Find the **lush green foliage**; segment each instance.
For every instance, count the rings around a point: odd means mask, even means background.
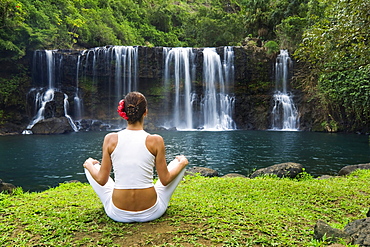
[[[279,50],[279,45],[274,41],[269,41],[265,43],[264,47],[267,48],[267,54],[274,54],[278,52]]]
[[[0,20],[0,50],[10,52],[16,57],[23,56],[27,50],[41,49],[69,48],[77,44],[84,47],[90,47],[108,45],[143,45],[166,46],[215,46],[240,44],[247,35],[269,39],[275,39],[274,28],[287,18],[298,16],[304,19],[306,15],[308,0],[281,0],[277,1],[273,0],[213,0],[185,1],[163,0],[108,0],[104,1],[100,0],[53,0],[1,0],[0,7],[3,11]],[[288,35],[291,30],[280,29]]]
[[[306,62],[312,73],[318,75],[313,86],[317,87],[317,92],[326,104],[328,109],[335,121],[340,122],[348,129],[353,131],[359,128],[369,128],[370,117],[369,113],[370,109],[370,103],[369,99],[370,91],[370,76],[369,72],[370,56],[370,35],[367,31],[370,27],[370,17],[368,13],[370,6],[370,2],[366,0],[360,0],[350,1],[338,0],[332,2],[325,7],[324,15],[310,28],[305,31],[303,37],[303,41],[300,46],[295,55],[298,60]],[[353,125],[353,129],[349,128]]]
[[[124,245],[153,246],[327,246],[328,242],[313,239],[313,228],[318,219],[324,220],[333,227],[343,229],[346,224],[357,219],[365,218],[369,203],[370,171],[363,170],[347,177],[340,177],[324,180],[317,180],[304,173],[299,180],[262,177],[254,179],[238,178],[218,178],[188,177],[180,184],[173,197],[166,214],[158,220],[146,223],[125,224],[112,221],[106,216],[99,200],[89,185],[79,183],[73,184],[64,184],[40,193],[24,193],[18,190],[15,195],[0,194],[0,245],[5,246],[39,245],[56,246],[120,246]]]
[[[370,66],[368,65],[357,70],[336,71],[329,73],[323,73],[320,78],[319,83],[319,89],[328,97],[333,109],[336,114],[336,119],[346,119],[346,129],[353,131],[357,131],[351,127],[353,126],[366,126],[370,119]]]

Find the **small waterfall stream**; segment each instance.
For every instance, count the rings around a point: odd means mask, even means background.
[[[55,99],[55,92],[59,90],[56,85],[56,80],[57,70],[60,71],[63,58],[59,56],[58,64],[54,53],[56,51],[50,50],[43,51],[36,51],[34,56],[44,61],[40,63],[47,65],[42,70],[46,70],[47,84],[47,88],[33,88],[29,91],[37,91],[35,98],[35,108],[37,112],[27,127],[21,134],[32,134],[32,127],[37,123],[45,118],[45,112],[47,105]],[[63,103],[64,111],[64,115],[68,120],[73,130],[77,132],[78,130],[72,118],[68,114],[69,103],[68,100],[68,96],[64,93],[64,99]],[[33,62],[38,62],[36,58]],[[60,65],[57,68],[56,64]]]
[[[279,55],[277,57],[275,65],[275,92],[273,96],[273,100],[274,104],[272,111],[272,130],[283,130],[294,131],[298,130],[298,111],[293,101],[291,91],[290,93],[288,89],[289,75],[289,69],[292,63],[287,50],[281,50]]]
[[[79,75],[81,60],[81,55],[78,55],[76,67],[76,92],[74,98],[74,103],[75,119],[77,120],[81,120],[83,115],[83,102],[81,96],[80,98],[79,85]]]
[[[55,63],[53,54],[53,50],[45,50],[43,56],[44,54],[44,63],[46,68],[47,82],[47,89],[40,92],[36,88],[32,88],[31,91],[37,91],[35,99],[35,104],[36,114],[31,121],[27,127],[21,134],[32,134],[31,130],[34,125],[40,121],[44,119],[45,108],[47,103],[51,102],[54,98],[55,86]],[[38,57],[41,59],[43,58],[39,51],[36,51],[33,58]],[[37,59],[34,59],[34,63],[35,61]]]

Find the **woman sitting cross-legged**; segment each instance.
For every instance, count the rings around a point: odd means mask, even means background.
[[[120,101],[117,112],[128,122],[127,128],[116,133],[110,133],[105,136],[102,149],[102,157],[101,164],[96,160],[91,158],[87,159],[83,165],[87,179],[103,203],[106,214],[115,221],[122,222],[142,222],[151,221],[160,217],[165,213],[172,195],[177,186],[183,178],[188,161],[184,156],[178,156],[167,165],[165,154],[165,145],[162,137],[158,135],[153,135],[149,134],[143,130],[144,122],[144,118],[147,114],[147,102],[145,96],[138,92],[130,92],[124,99]],[[155,185],[153,183],[153,170],[155,166],[159,178]],[[114,174],[114,180],[109,176],[113,167]]]

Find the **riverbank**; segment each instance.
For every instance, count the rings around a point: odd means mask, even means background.
[[[370,170],[360,170],[346,177],[335,177],[323,180],[314,179],[307,174],[299,179],[281,179],[270,177],[262,177],[253,179],[241,178],[221,178],[187,177],[179,186],[172,199],[165,215],[156,221],[145,223],[124,224],[112,221],[105,214],[101,204],[89,185],[81,183],[69,183],[38,193],[25,193],[18,189],[14,195],[0,194],[0,234],[0,246],[44,245],[49,246],[229,246],[325,246],[329,242],[314,240],[313,229],[318,220],[323,220],[333,227],[341,229],[349,222],[366,217],[370,202]]]

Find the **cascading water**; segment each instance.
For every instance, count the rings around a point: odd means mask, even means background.
[[[81,127],[82,118],[85,118],[84,103],[80,94],[80,80],[82,81],[85,89],[82,93],[88,95],[89,117],[96,117],[95,105],[102,103],[96,99],[98,96],[103,98],[109,112],[113,113],[118,101],[127,93],[131,91],[137,90],[138,56],[138,48],[129,46],[111,46],[107,47],[100,47],[81,51],[78,55],[74,73],[65,70],[65,65],[71,61],[68,53],[65,54],[54,51],[35,51],[34,58],[34,66],[33,70],[35,75],[33,79],[36,88],[31,89],[30,93],[30,98],[34,99],[35,116],[23,134],[32,134],[31,128],[38,122],[46,118],[63,116],[67,118],[72,128],[76,131],[78,130],[72,117],[79,121],[79,127]],[[65,78],[70,76],[70,72],[75,79],[75,84],[63,85]],[[99,94],[99,89],[100,85],[106,85],[109,89],[109,94]],[[57,100],[55,96],[56,93],[64,95],[64,102],[51,102]],[[68,113],[69,105],[70,104],[68,95],[72,95],[71,100],[73,104],[71,117]],[[46,117],[45,108],[49,109]],[[54,113],[56,106],[58,113]],[[60,112],[62,106],[65,111]],[[101,80],[105,80],[103,84]]]
[[[34,116],[25,133],[30,133],[33,126],[38,122],[46,118],[53,118],[66,117],[76,132],[74,118],[80,130],[91,129],[92,125],[101,126],[117,127],[125,123],[118,118],[115,110],[118,102],[127,92],[139,90],[138,80],[139,76],[139,47],[125,46],[107,46],[80,51],[36,51],[34,56],[33,83],[35,87],[30,92],[28,97]],[[156,107],[163,110],[163,115],[156,116],[158,125],[163,118],[165,128],[175,127],[180,130],[192,130],[196,129],[215,130],[228,130],[235,129],[235,124],[232,118],[234,107],[234,98],[231,94],[234,81],[234,55],[232,47],[225,47],[223,53],[217,54],[222,49],[210,48],[199,49],[191,48],[163,48],[163,62],[164,66],[163,77],[164,85],[162,97],[164,101],[158,101]],[[140,90],[148,90],[144,84]],[[144,72],[143,83],[147,83]],[[150,70],[147,79],[152,75]],[[69,113],[69,104],[72,106]]]
[[[74,99],[74,107],[75,107],[74,111],[75,119],[78,120],[82,119],[83,109],[83,103],[81,98],[79,94],[79,75],[81,60],[81,55],[82,55],[84,55],[84,50],[80,56],[78,55],[76,67],[76,91]]]
[[[85,82],[91,80],[94,88],[97,88],[99,83],[102,84],[109,85],[109,95],[107,95],[108,101],[108,112],[114,112],[114,109],[119,101],[126,94],[131,91],[136,91],[138,86],[138,47],[126,46],[109,46],[107,47],[99,47],[85,51],[81,55],[85,57],[81,62],[82,78]],[[97,104],[93,95],[90,102],[93,106]],[[101,83],[100,79],[106,75],[109,79]],[[90,112],[90,117],[96,118],[95,112]]]
[[[115,60],[115,67],[114,71],[115,77],[114,83],[115,87],[114,89],[115,95],[113,105],[114,109],[116,107],[118,102],[128,93],[132,91],[137,91],[138,83],[138,47],[126,46],[115,46],[110,49],[110,57]],[[127,122],[122,120],[120,122],[120,128],[122,128]]]
[[[205,48],[203,51],[204,58],[203,65],[203,75],[204,93],[202,101],[202,109],[204,121],[204,129],[215,130],[226,130],[235,129],[235,124],[231,117],[234,106],[234,97],[230,96],[228,92],[229,87],[233,84],[233,75],[234,69],[232,48],[228,47],[224,47],[224,60],[222,64],[220,57],[217,53],[215,48]]]
[[[69,123],[75,132],[79,131],[78,130],[78,129],[73,120],[68,114],[69,103],[68,100],[68,95],[66,94],[64,94],[64,114],[66,118],[67,118]]]
[[[37,113],[27,127],[26,130],[23,131],[22,134],[32,134],[32,132],[31,130],[34,125],[40,121],[44,119],[45,108],[47,103],[52,101],[54,98],[54,89],[48,89],[47,91],[42,93],[38,92],[37,92],[35,100],[35,106],[38,110],[37,109]],[[34,90],[36,89],[32,89],[30,90]]]
[[[233,62],[234,56],[232,47],[224,47],[224,59],[221,63],[221,59],[215,48],[205,48],[202,50],[203,56],[202,79],[203,85],[199,90],[199,83],[196,82],[196,62],[195,64],[196,52],[191,48],[164,48],[165,66],[164,79],[165,87],[165,91],[169,92],[166,97],[168,99],[166,108],[167,112],[173,112],[169,119],[165,124],[166,127],[175,127],[180,130],[204,129],[205,130],[228,130],[235,129],[235,124],[232,118],[232,114],[234,109],[234,97],[230,96],[229,89],[233,86],[234,78],[234,66]],[[170,94],[172,86],[174,91],[173,95]]]
[[[115,56],[115,70],[116,100],[117,103],[123,96],[129,92],[137,90],[137,83],[138,61],[138,51],[137,47],[127,46],[115,46],[111,49]],[[127,75],[125,74],[127,70]]]
[[[169,91],[171,86],[174,84],[175,96],[173,108],[173,113],[170,120],[166,123],[174,126],[179,129],[193,129],[193,111],[192,102],[193,98],[192,87],[192,83],[194,79],[195,73],[194,58],[195,54],[193,52],[192,48],[171,48],[173,49],[164,48],[165,62],[164,80],[166,91]]]
[[[50,102],[54,99],[55,81],[55,64],[54,60],[53,51],[51,50],[46,50],[44,56],[45,54],[46,67],[47,77],[47,81],[48,87],[46,91],[42,92],[37,92],[35,99],[35,109],[38,109],[36,114],[25,130],[21,133],[24,134],[32,134],[31,130],[34,125],[40,121],[44,119],[45,108],[48,102]],[[41,56],[40,51],[36,51],[34,55],[34,57]],[[36,87],[30,90],[35,92]],[[36,63],[34,61],[34,67]]]
[[[289,68],[292,62],[290,58],[287,50],[281,50],[277,58],[275,66],[275,92],[273,96],[274,106],[272,112],[272,130],[285,130],[294,131],[298,130],[298,111],[294,104],[291,93],[287,90],[289,78]]]

